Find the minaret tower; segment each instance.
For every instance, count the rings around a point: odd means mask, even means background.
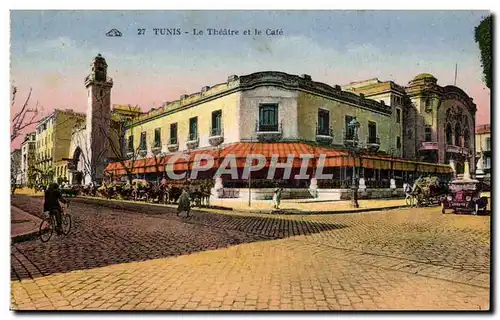
[[[85,79],[85,87],[87,88],[88,102],[86,117],[86,130],[87,134],[85,147],[91,170],[90,176],[85,179],[90,179],[99,183],[102,179],[107,160],[110,133],[111,95],[111,90],[113,86],[113,80],[107,76],[107,64],[104,58],[99,53],[93,60],[91,64],[91,72]],[[91,181],[84,181],[87,183]]]

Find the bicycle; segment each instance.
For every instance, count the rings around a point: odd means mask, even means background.
[[[414,207],[412,206],[416,205],[416,200],[414,196],[408,193],[407,192],[405,199],[406,205],[410,207]]]
[[[44,214],[45,216],[42,221],[39,228],[39,235],[42,242],[46,242],[50,240],[55,230],[56,226],[56,219],[55,215],[51,215],[49,211],[45,211]],[[61,230],[63,235],[68,235],[71,229],[71,217],[69,213],[68,214],[69,202],[66,208],[62,208],[61,217]]]

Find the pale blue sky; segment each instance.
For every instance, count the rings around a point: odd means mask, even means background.
[[[489,123],[489,90],[483,85],[478,47],[474,40],[474,28],[488,12],[481,11],[205,11],[11,11],[11,80],[22,89],[33,85],[34,95],[46,109],[69,107],[84,111],[86,103],[86,93],[82,83],[92,58],[99,52],[107,59],[110,75],[115,81],[111,103],[139,104],[145,109],[178,98],[180,94],[199,91],[202,86],[224,82],[230,74],[245,74],[265,70],[276,70],[294,74],[310,74],[315,80],[334,85],[376,77],[406,85],[417,73],[426,72],[434,74],[441,85],[453,84],[455,63],[459,63],[457,84],[473,97],[481,113],[477,123]],[[284,36],[238,36],[228,37],[183,35],[179,36],[153,36],[151,28],[178,28],[187,31],[210,28],[252,29],[281,28]],[[120,38],[109,38],[104,35],[110,28],[117,28],[125,35]],[[150,33],[143,36],[137,36],[137,28],[148,28]]]

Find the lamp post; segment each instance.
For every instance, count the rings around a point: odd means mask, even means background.
[[[352,208],[359,208],[358,197],[358,190],[356,172],[356,165],[355,161],[356,155],[358,155],[360,150],[359,149],[359,138],[358,133],[360,124],[355,117],[349,122],[348,127],[353,130],[353,135],[351,148],[351,153],[353,156],[353,161],[352,184],[351,188],[352,190]]]

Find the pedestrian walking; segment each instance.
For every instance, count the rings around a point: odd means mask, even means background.
[[[178,203],[177,216],[179,216],[181,212],[186,212],[188,217],[189,217],[190,207],[191,206],[190,201],[190,197],[186,187],[184,187],[179,199]]]
[[[282,187],[278,187],[276,188],[275,188],[273,196],[273,206],[275,209],[279,209],[279,207],[281,200],[282,192],[283,188]]]

